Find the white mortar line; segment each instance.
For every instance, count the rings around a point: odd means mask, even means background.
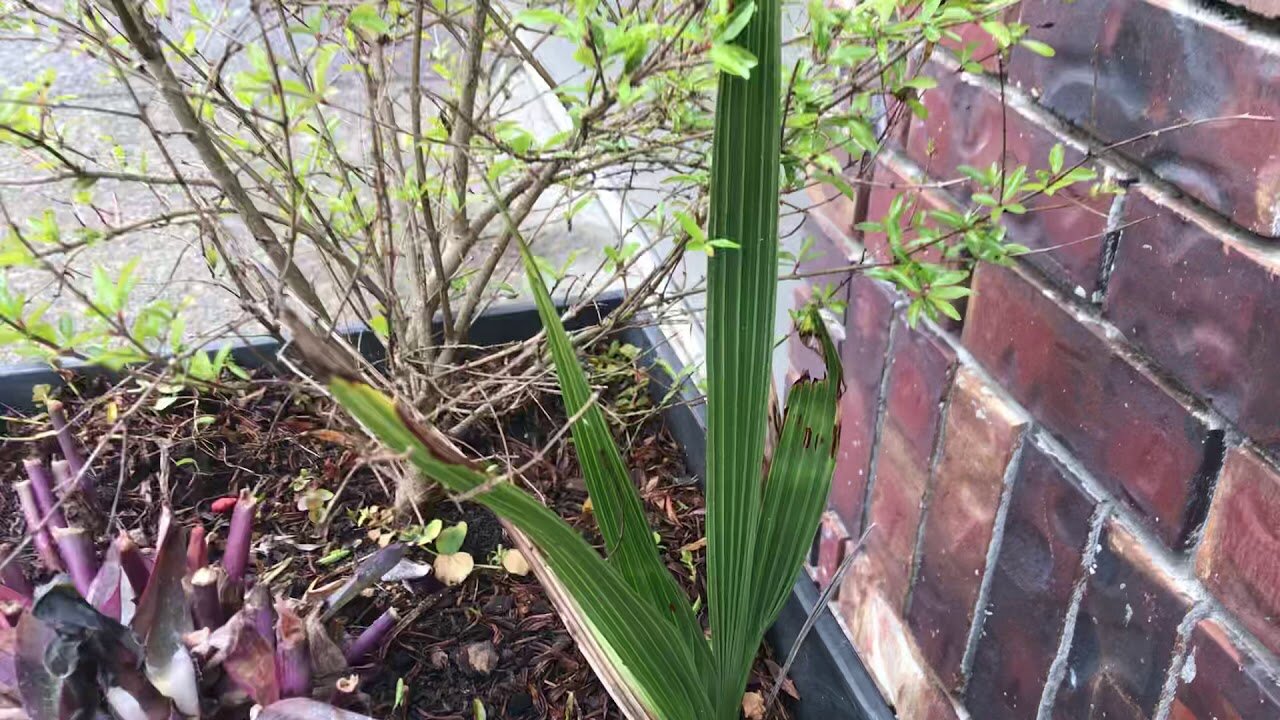
[[[855,531],[860,534],[868,527],[870,508],[874,486],[876,482],[881,440],[887,413],[888,394],[892,365],[896,357],[894,350],[903,303],[895,300],[890,313],[884,366],[878,384],[878,392],[876,404],[876,414],[873,425],[870,450],[867,469],[867,481],[860,513],[859,525]]]
[[[958,367],[958,363],[949,368],[944,383],[943,397],[939,402],[939,414],[934,442],[930,455],[928,469],[920,503],[920,512],[908,575],[907,591],[903,602],[902,611],[905,618],[913,596],[921,565],[921,553],[925,537],[925,529],[928,512],[937,480],[937,470],[940,465],[945,445],[947,423],[955,389],[955,381]]]
[[[1004,471],[1001,494],[993,524],[992,538],[989,542],[977,598],[972,613],[972,619],[960,665],[961,685],[957,694],[963,698],[969,683],[979,642],[984,632],[991,590],[995,579],[995,569],[1004,539],[1007,517],[1010,510],[1015,483],[1025,445],[1028,440],[1031,429],[1029,423],[1017,437],[1014,450]]]
[[[1179,683],[1183,680],[1182,673],[1190,654],[1189,643],[1191,634],[1198,621],[1209,615],[1210,608],[1207,603],[1198,603],[1189,610],[1180,623],[1177,632],[1177,636],[1162,690],[1153,715],[1153,720],[1168,720]],[[1194,660],[1190,671],[1194,673]]]
[[[1081,563],[1081,574],[1074,587],[1065,619],[1058,649],[1048,673],[1037,715],[1037,720],[1052,720],[1053,707],[1060,687],[1066,675],[1075,628],[1085,591],[1094,572],[1097,555],[1100,550],[1100,540],[1103,529],[1111,511],[1110,504],[1104,501],[1098,503],[1094,511]]]

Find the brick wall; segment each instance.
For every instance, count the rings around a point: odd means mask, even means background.
[[[1187,0],[1026,0],[1012,13],[1058,51],[1050,60],[1019,50],[1010,58],[1003,106],[997,77],[962,74],[947,53],[935,53],[928,70],[940,83],[923,97],[929,111],[879,163],[869,204],[872,220],[897,192],[918,193],[921,206],[944,206],[962,199],[937,189],[912,189],[921,181],[954,179],[957,166],[1005,162],[1043,167],[1051,145],[1065,142],[1069,163],[1084,158],[1128,187],[1120,196],[1055,198],[1010,225],[1012,239],[1037,251],[1011,268],[983,266],[975,274],[961,324],[907,326],[902,299],[876,280],[848,276],[841,449],[829,507],[821,529],[812,577],[824,585],[864,531],[873,527],[833,601],[849,637],[901,719],[1273,720],[1280,716],[1280,123],[1280,94],[1280,1],[1247,0],[1210,7]],[[831,201],[816,207],[811,229],[826,238],[835,266],[877,253],[877,237],[854,238],[852,203]]]

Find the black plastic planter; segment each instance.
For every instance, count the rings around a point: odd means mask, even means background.
[[[824,608],[797,655],[789,674],[802,698],[792,707],[796,720],[892,720],[894,716],[829,610]],[[665,411],[666,422],[684,451],[687,467],[700,479],[705,473],[706,428],[705,409],[693,388],[687,382],[676,391],[681,400]],[[482,315],[471,330],[472,342],[484,345],[524,340],[536,334],[542,326],[535,309],[528,305],[509,305]],[[639,348],[653,379],[651,390],[656,398],[668,397],[672,380],[664,368],[680,369],[680,362],[660,331],[653,327],[623,329],[621,339]],[[61,385],[64,377],[46,366],[21,366],[0,371],[0,409],[5,415],[33,411],[32,389],[38,384]],[[819,597],[811,580],[801,576],[767,639],[779,656],[786,656]],[[238,345],[232,354],[238,364],[249,369],[274,366],[280,345],[271,339]],[[619,305],[620,297],[607,295],[567,324],[572,329],[593,325]],[[385,355],[382,345],[372,333],[361,330],[347,335],[368,359],[376,363]],[[109,375],[108,371],[92,367],[77,367],[80,377]]]

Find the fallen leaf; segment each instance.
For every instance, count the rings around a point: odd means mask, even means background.
[[[317,429],[303,433],[307,436],[319,439],[323,441],[340,445],[345,447],[352,448],[357,447],[356,441],[349,435],[336,430],[326,429]]]
[[[429,564],[415,562],[407,559],[403,559],[382,577],[383,581],[390,582],[419,579],[428,575],[432,572],[432,568]]]
[[[517,549],[510,549],[503,552],[502,562],[502,566],[511,574],[519,576],[526,576],[530,571],[530,567],[528,562],[524,555]]]
[[[474,561],[471,555],[465,551],[444,555],[438,555],[433,564],[437,578],[446,585],[451,586],[460,583],[468,577],[474,568]]]
[[[764,720],[765,716],[765,705],[763,697],[759,692],[749,691],[744,694],[742,702],[743,717],[747,720]]]

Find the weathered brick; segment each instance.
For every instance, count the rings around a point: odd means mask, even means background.
[[[1088,470],[1139,513],[1170,547],[1179,547],[1201,519],[1203,499],[1220,455],[1222,435],[1163,389],[1155,379],[1124,357],[1095,323],[1072,312],[1019,271],[984,264],[977,272],[964,334],[964,345],[1031,414],[1063,441]]]
[[[958,688],[962,683],[960,664],[970,630],[1004,483],[1005,472],[1026,427],[1026,419],[995,395],[991,388],[973,371],[962,367],[957,373],[946,418],[940,459],[936,469],[931,499],[925,516],[917,585],[912,589],[907,618],[921,651],[947,687]]]
[[[924,119],[914,118],[907,153],[933,177],[946,180],[961,177],[957,168],[963,164],[983,169],[1003,161],[1008,170],[1024,164],[1030,172],[1048,168],[1047,157],[1058,138],[1012,110],[1005,111],[998,98],[980,88],[965,83],[952,72],[931,65],[939,86],[925,92],[923,101],[930,114]],[[1039,251],[1025,258],[1065,290],[1083,299],[1092,295],[1098,284],[1107,214],[1111,200],[1106,196],[1091,197],[1073,188],[1051,196],[1039,196],[1029,201],[1026,215],[1006,214],[1003,220],[1010,240]],[[1082,159],[1082,154],[1066,146],[1064,167],[1071,168]],[[967,183],[954,188],[965,196],[974,187]]]
[[[825,513],[819,526],[818,543],[818,559],[816,569],[816,577],[819,587],[824,588],[830,584],[849,547],[849,537],[843,525],[833,513]]]
[[[1280,116],[1280,61],[1273,41],[1239,23],[1227,21],[1193,4],[1167,0],[1081,0],[1069,4],[1053,0],[1028,0],[1018,6],[1022,21],[1035,28],[1033,35],[1056,47],[1056,57],[1043,58],[1022,48],[1015,51],[1008,66],[1012,80],[1032,90],[1049,109],[1111,143],[1120,143],[1156,130],[1171,129],[1121,146],[1117,149],[1252,230],[1267,235],[1280,234],[1280,142],[1272,121],[1224,120],[1171,130],[1186,121],[1250,114],[1265,117]]]
[[[1027,720],[1035,718],[1051,664],[1056,653],[1074,586],[1082,574],[1082,561],[1095,505],[1049,456],[1032,443],[1025,444],[1016,476],[1003,539],[995,567],[990,599],[965,698],[966,708],[985,720]]]
[[[906,599],[926,487],[929,480],[934,446],[940,424],[942,402],[947,392],[956,360],[954,351],[927,331],[910,329],[899,320],[899,325],[895,333],[885,412],[870,497],[869,520],[876,526],[867,539],[867,555],[877,569],[877,581],[883,586],[885,596],[901,613]]]
[[[867,567],[860,557],[841,590],[837,610],[842,616],[859,656],[897,717],[903,720],[955,720],[958,716],[949,697],[938,682],[921,656],[897,610],[883,595],[875,583],[867,581],[860,571]]]
[[[1120,240],[1104,311],[1122,332],[1195,392],[1206,397],[1261,445],[1280,451],[1280,374],[1275,371],[1280,352],[1280,257],[1220,239],[1136,193],[1131,197],[1127,217],[1130,224]]]
[[[1168,720],[1273,720],[1280,716],[1280,685],[1258,660],[1234,644],[1220,624],[1211,618],[1199,622],[1194,629],[1189,644],[1189,655],[1179,676],[1180,680]]]
[[[830,503],[852,535],[861,533],[861,519],[875,436],[881,385],[889,350],[890,327],[895,299],[893,292],[883,284],[856,273],[849,280],[846,319],[846,337],[841,346],[845,386],[841,402],[841,432]]]
[[[1075,626],[1066,673],[1056,697],[1052,716],[1057,720],[1082,720],[1086,718],[1106,718],[1110,720],[1143,720],[1154,716],[1177,640],[1179,626],[1190,607],[1190,600],[1174,579],[1158,568],[1139,540],[1112,520],[1104,530],[1104,536],[1087,584]]]
[[[905,205],[898,224],[903,230],[902,241],[905,246],[917,237],[912,219],[915,215],[936,209],[954,209],[953,201],[941,191],[931,188],[924,188],[917,182],[899,173],[883,161],[875,168],[874,184],[870,191],[867,220],[880,223],[885,222],[895,198],[901,196]],[[885,232],[869,232],[863,233],[863,241],[870,259],[879,262],[887,262],[893,259]],[[934,246],[918,255],[923,259],[935,261],[941,257],[940,250]]]
[[[1228,454],[1197,557],[1197,573],[1208,588],[1265,644],[1275,652],[1280,652],[1280,473],[1251,450],[1237,448]]]

